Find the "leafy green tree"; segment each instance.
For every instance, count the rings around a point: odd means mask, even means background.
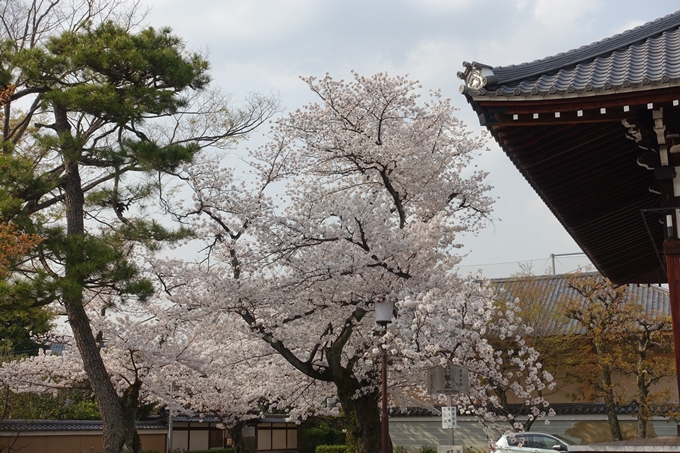
[[[131,256],[138,245],[151,247],[187,236],[187,230],[168,231],[143,211],[150,196],[160,192],[164,178],[191,161],[196,152],[208,146],[227,147],[267,119],[276,107],[276,100],[254,97],[243,110],[229,110],[226,97],[209,89],[208,62],[198,54],[187,53],[181,40],[167,29],[131,31],[129,24],[85,22],[60,34],[33,40],[8,40],[0,44],[0,86],[16,88],[3,107],[0,164],[10,170],[0,178],[0,220],[16,225],[23,232],[42,237],[32,256],[12,269],[12,282],[4,296],[29,301],[36,307],[60,302],[66,312],[103,420],[104,451],[108,453],[141,449],[134,425],[141,383],[135,381],[119,398],[100,356],[100,342],[92,330],[84,306],[90,300],[98,297],[114,302],[144,301],[152,292],[152,283],[141,276]]]
[[[42,307],[33,307],[31,303],[21,299],[5,297],[8,286],[7,281],[13,266],[27,255],[42,240],[38,236],[19,232],[15,226],[4,222],[0,222],[0,356],[32,353],[36,352],[39,345],[35,340],[35,336],[46,333],[50,327],[50,321],[54,315]],[[8,103],[15,90],[13,84],[0,88],[0,107]],[[10,202],[11,198],[0,194],[0,205]]]
[[[581,383],[592,392],[594,398],[603,398],[613,440],[622,440],[623,438],[616,411],[617,406],[633,404],[638,408],[636,415],[638,421],[637,438],[645,438],[648,419],[655,415],[666,415],[662,402],[668,400],[669,390],[665,387],[653,392],[652,387],[664,379],[673,376],[675,372],[673,360],[669,354],[672,350],[670,317],[663,313],[647,312],[639,301],[630,294],[627,286],[615,286],[602,275],[593,273],[577,273],[568,277],[568,285],[576,294],[567,304],[567,316],[578,321],[584,330],[583,335],[590,340],[592,353],[583,356],[577,373],[572,374],[572,380]],[[616,376],[632,376],[636,382],[634,386],[624,387],[616,381]]]
[[[32,301],[19,297],[13,297],[14,282],[8,279],[11,273],[10,269],[27,256],[36,246],[40,241],[38,236],[17,232],[13,225],[5,223],[0,223],[0,359],[13,357],[18,355],[35,354],[42,343],[38,341],[39,336],[49,332],[54,315],[51,311],[39,306],[33,306]]]
[[[598,274],[575,274],[569,278],[569,286],[580,296],[572,299],[567,309],[568,316],[577,321],[585,330],[585,334],[590,338],[594,353],[589,361],[584,361],[578,373],[578,379],[594,391],[594,395],[603,399],[612,437],[612,440],[624,440],[616,411],[617,403],[616,396],[619,385],[614,382],[614,376],[621,367],[621,346],[623,338],[631,323],[630,314],[625,308],[627,301],[625,286],[614,287]]]
[[[66,389],[60,389],[52,393],[16,393],[5,387],[0,390],[0,396],[2,403],[2,419],[9,419],[70,420],[98,420],[100,416],[96,402],[89,384],[86,382],[81,385]]]
[[[676,415],[668,411],[668,403],[671,399],[671,391],[666,385],[656,390],[652,390],[655,385],[662,383],[664,379],[676,376],[674,360],[672,356],[673,348],[672,325],[671,316],[661,313],[640,311],[634,315],[637,325],[632,335],[626,337],[623,351],[625,368],[623,372],[627,375],[633,377],[635,381],[634,391],[623,395],[624,404],[634,404],[637,408],[636,416],[637,420],[636,438],[643,439],[647,437],[647,426],[652,417]]]

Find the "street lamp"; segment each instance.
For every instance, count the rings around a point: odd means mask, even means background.
[[[389,453],[389,424],[387,402],[387,349],[385,345],[381,345],[381,364],[382,368],[381,372],[382,378],[382,403],[381,426],[381,453]],[[387,325],[392,322],[393,308],[393,302],[384,300],[375,303],[375,309],[376,323],[383,327],[383,335],[387,335]]]

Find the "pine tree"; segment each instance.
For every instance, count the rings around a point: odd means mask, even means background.
[[[139,451],[141,447],[134,426],[140,383],[134,381],[119,398],[100,356],[101,339],[92,330],[83,305],[91,298],[104,294],[116,297],[119,302],[144,301],[152,292],[152,283],[142,277],[131,256],[138,244],[155,247],[157,243],[185,237],[187,230],[169,231],[140,211],[146,200],[160,189],[164,175],[172,174],[179,165],[189,163],[200,148],[230,144],[234,137],[246,134],[264,121],[275,108],[275,100],[256,98],[246,110],[230,112],[218,93],[209,91],[208,62],[198,54],[186,53],[181,39],[166,29],[147,28],[136,33],[112,21],[87,25],[44,40],[44,45],[22,47],[15,41],[5,41],[0,56],[0,85],[14,90],[4,105],[0,163],[10,170],[0,177],[0,220],[17,225],[21,232],[42,237],[31,259],[11,270],[17,277],[10,291],[38,307],[56,302],[63,304],[104,422],[104,452]]]

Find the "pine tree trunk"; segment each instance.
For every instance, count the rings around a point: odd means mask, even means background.
[[[70,129],[65,110],[55,106],[55,127],[65,141],[62,149],[64,160],[64,171],[63,184],[65,211],[67,223],[67,237],[69,242],[64,264],[66,283],[63,292],[63,302],[75,340],[83,361],[83,366],[95,394],[103,423],[103,441],[104,453],[121,453],[127,438],[123,407],[105,367],[87,315],[83,306],[83,285],[85,276],[82,269],[86,259],[83,246],[85,241],[84,216],[84,197],[77,159],[78,151],[70,148],[68,138]],[[135,451],[133,445],[129,445],[127,451]]]

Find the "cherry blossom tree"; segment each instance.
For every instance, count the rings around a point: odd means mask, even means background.
[[[86,311],[101,348],[103,365],[124,407],[135,407],[141,402],[159,402],[175,410],[217,414],[231,427],[259,414],[260,406],[272,411],[287,411],[291,417],[344,412],[358,452],[376,451],[380,447],[378,402],[380,347],[390,351],[390,396],[393,406],[433,405],[423,390],[425,368],[449,362],[464,364],[471,372],[471,392],[455,397],[459,411],[476,414],[490,427],[500,403],[489,390],[501,384],[538,419],[546,415],[543,399],[532,395],[551,379],[538,362],[538,354],[522,340],[528,332],[517,317],[517,308],[507,305],[500,314],[483,279],[457,276],[457,233],[479,230],[491,212],[491,200],[486,194],[485,174],[471,166],[475,153],[483,147],[483,138],[473,136],[455,116],[453,107],[436,91],[420,104],[418,83],[380,73],[368,78],[355,74],[352,82],[310,78],[305,80],[320,100],[275,122],[270,143],[249,154],[250,177],[241,177],[212,154],[201,152],[176,175],[186,184],[182,191],[168,183],[162,190],[166,209],[205,245],[198,254],[189,246],[175,253],[182,258],[152,258],[145,269],[159,280],[158,293],[147,305],[121,305],[115,288],[85,288]],[[81,356],[73,349],[62,356],[42,356],[3,366],[1,377],[20,392],[65,385],[84,376]],[[374,303],[386,300],[395,302],[395,319],[385,335],[373,322]],[[513,362],[518,372],[510,371],[487,337],[514,340]],[[327,404],[335,395],[340,406]]]
[[[215,415],[221,418],[224,425],[228,428],[262,415],[258,405],[265,405],[279,411],[293,398],[310,398],[309,390],[315,383],[291,377],[295,370],[263,343],[243,335],[240,329],[225,331],[222,324],[225,320],[207,325],[202,318],[204,313],[159,301],[140,306],[113,307],[102,313],[102,308],[111,303],[95,297],[86,309],[93,328],[101,333],[103,361],[123,405],[136,408],[143,404],[157,404],[174,412]],[[0,369],[0,380],[16,392],[55,393],[87,380],[81,355],[73,340],[68,340],[64,353],[54,355],[43,352],[37,356],[4,363]],[[260,387],[252,385],[251,379],[269,380],[282,379],[282,392],[293,397],[283,401],[271,392],[263,392]]]
[[[525,331],[511,308],[502,316],[495,316],[492,294],[482,281],[458,276],[454,266],[459,262],[457,234],[478,231],[490,216],[492,200],[487,194],[486,174],[473,166],[473,158],[484,146],[484,138],[473,135],[454,115],[454,107],[436,91],[421,102],[418,82],[381,73],[366,78],[354,73],[349,83],[329,77],[304,79],[318,100],[275,122],[269,142],[248,155],[253,174],[245,179],[208,159],[184,168],[183,177],[191,191],[192,200],[168,199],[168,207],[178,221],[188,224],[204,243],[201,254],[192,261],[157,261],[153,268],[174,303],[203,313],[206,321],[229,315],[231,329],[237,315],[243,333],[260,340],[309,382],[330,384],[316,387],[319,392],[331,390],[337,396],[359,453],[379,451],[380,347],[390,350],[390,398],[394,404],[424,403],[425,396],[414,391],[423,382],[426,367],[449,362],[465,364],[471,371],[471,393],[457,396],[459,410],[477,414],[488,424],[496,417],[490,407],[498,404],[487,390],[500,382],[511,389],[517,399],[532,408],[530,417],[541,418],[545,413],[543,398],[530,396],[551,377],[541,369],[537,353],[520,340]],[[499,368],[499,353],[483,337],[491,333],[502,338],[514,337],[519,348],[513,359],[523,378]],[[375,302],[395,301],[395,321],[384,336],[375,324],[373,314]],[[285,400],[294,410],[292,416],[323,410],[308,399],[301,405]],[[250,379],[265,392],[280,385],[281,379]]]

